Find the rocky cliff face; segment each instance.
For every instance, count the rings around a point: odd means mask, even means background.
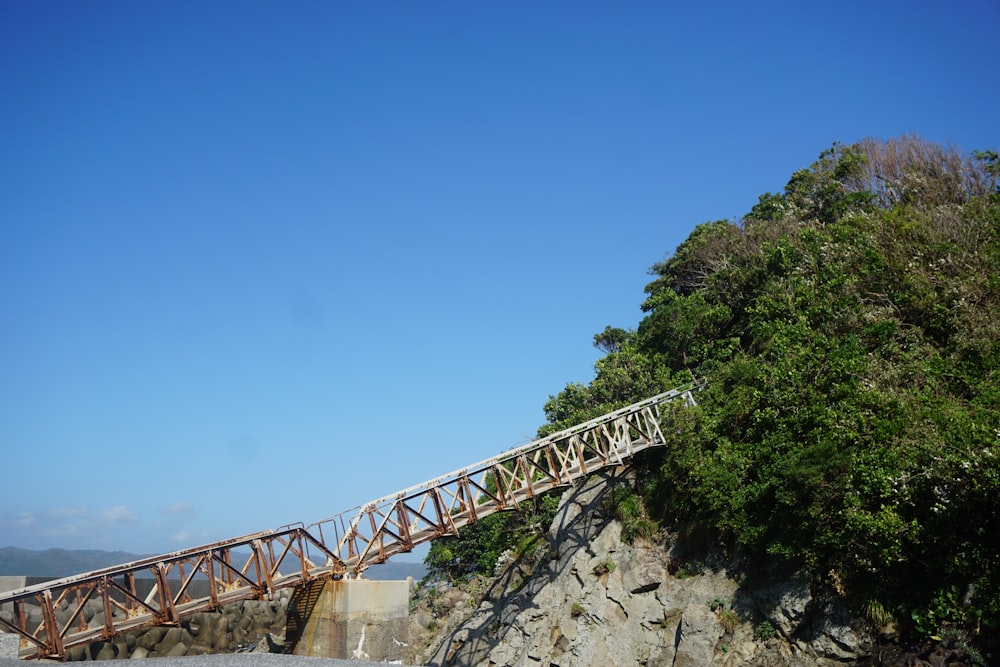
[[[464,621],[446,623],[439,647],[429,655],[415,657],[415,662],[441,666],[606,665],[756,665],[791,666],[848,664],[867,654],[869,640],[838,601],[814,597],[807,579],[796,576],[756,576],[749,583],[723,555],[706,551],[696,559],[684,553],[685,545],[628,545],[621,543],[621,526],[608,515],[604,497],[620,472],[591,478],[584,486],[567,491],[549,534],[549,551],[540,554],[530,568],[516,561],[506,568],[477,607],[468,605],[468,595],[461,594]]]

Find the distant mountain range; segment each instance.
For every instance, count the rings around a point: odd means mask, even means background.
[[[138,560],[144,556],[120,551],[51,549],[38,551],[13,547],[0,548],[0,575],[51,577],[62,577],[72,575]]]
[[[150,556],[118,551],[50,549],[44,550],[31,550],[14,547],[2,547],[0,551],[0,576],[30,576],[58,578],[82,573],[135,561]],[[426,573],[426,568],[422,563],[401,560],[370,567],[365,573],[366,578],[377,580],[394,580],[412,577],[419,581]]]

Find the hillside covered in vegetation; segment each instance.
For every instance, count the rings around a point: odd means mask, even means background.
[[[627,535],[653,538],[658,530],[711,530],[724,545],[806,567],[821,584],[843,596],[878,628],[893,623],[906,637],[956,637],[993,652],[1000,627],[1000,158],[992,151],[968,155],[912,137],[832,146],[811,167],[795,172],[781,193],[762,195],[743,219],[703,223],[664,261],[652,267],[642,321],[635,332],[609,327],[594,338],[605,354],[590,385],[569,384],[546,404],[545,435],[695,378],[708,378],[697,409],[677,412],[668,447],[647,458],[639,496],[619,504]],[[540,519],[504,513],[468,528],[458,540],[435,542],[427,561],[432,571],[451,576],[491,570],[498,554],[529,538],[518,528]]]

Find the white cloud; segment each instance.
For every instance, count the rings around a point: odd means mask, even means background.
[[[195,514],[195,509],[189,504],[183,501],[179,501],[168,507],[162,507],[158,510],[160,513],[174,515],[191,516]]]
[[[62,518],[72,518],[85,517],[90,514],[90,510],[85,506],[78,506],[74,507],[54,508],[47,513],[53,517]]]
[[[101,512],[101,520],[110,523],[133,523],[139,521],[139,516],[123,505],[118,505]]]
[[[190,533],[186,528],[181,530],[177,531],[171,535],[171,539],[177,543],[187,544],[191,542],[191,537]]]
[[[24,512],[19,515],[14,519],[15,524],[21,527],[28,527],[32,525],[36,522],[37,518],[33,513],[29,512]]]

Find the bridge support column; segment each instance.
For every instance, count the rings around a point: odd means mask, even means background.
[[[409,641],[408,621],[410,581],[337,580],[325,582],[321,591],[303,597],[312,599],[311,609],[301,609],[300,627],[293,654],[316,657],[364,660],[379,662],[406,661]]]

